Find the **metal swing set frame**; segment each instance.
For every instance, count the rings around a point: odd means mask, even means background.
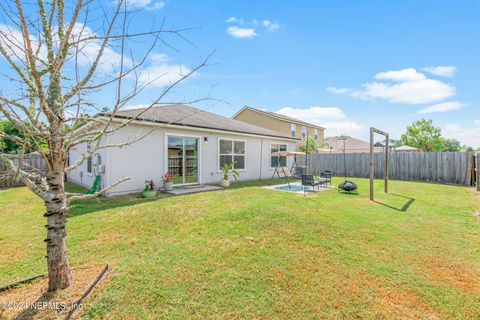
[[[286,166],[281,166],[279,161],[278,161],[271,179],[274,179],[276,174],[280,178],[284,178],[286,183],[290,186],[289,178],[301,178],[302,173],[298,174],[297,156],[305,155],[305,152],[291,151],[279,151],[271,153],[271,156],[286,157],[293,157],[293,162],[290,169]]]

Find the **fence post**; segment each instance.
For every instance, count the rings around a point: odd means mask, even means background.
[[[374,133],[373,128],[370,128],[370,157],[369,161],[370,177],[370,200],[373,201],[374,199],[374,155],[373,151],[374,151],[373,147],[374,141]]]
[[[477,191],[480,191],[480,152],[477,152],[477,158],[475,162],[476,163],[477,171]]]
[[[387,133],[386,138],[385,150],[384,171],[384,192],[387,193],[388,193],[388,170],[389,152],[389,136]]]

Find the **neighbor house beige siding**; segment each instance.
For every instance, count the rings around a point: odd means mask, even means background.
[[[254,109],[249,107],[243,109],[237,114],[233,118],[233,119],[282,133],[282,134],[291,135],[291,125],[294,124],[296,129],[295,132],[296,133],[295,137],[302,139],[302,125],[306,128],[307,135],[310,137],[314,137],[314,129],[318,129],[318,136],[316,141],[318,144],[322,144],[324,140],[324,128],[315,126],[309,125],[300,121],[292,121],[275,118],[267,113],[264,113],[259,110]],[[298,145],[302,145],[302,141],[298,141]]]

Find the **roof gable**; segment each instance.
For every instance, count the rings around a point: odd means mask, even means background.
[[[282,121],[299,124],[302,125],[316,128],[325,129],[324,127],[306,122],[301,120],[290,117],[273,112],[269,111],[266,111],[247,106],[245,106],[233,116],[232,117],[233,119],[238,115],[245,110],[248,110],[256,112],[276,119]]]

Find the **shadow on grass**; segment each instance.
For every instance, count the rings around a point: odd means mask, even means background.
[[[390,195],[407,199],[407,202],[404,203],[402,207],[398,208],[388,204],[375,200],[373,201],[376,203],[381,205],[392,209],[401,212],[406,212],[414,202],[415,200],[416,199],[405,196],[393,193],[390,193]]]
[[[116,196],[108,198],[102,197],[91,199],[73,201],[70,206],[71,208],[67,216],[71,218],[99,211],[124,207],[131,206],[164,198],[170,197],[171,195],[160,193],[155,199],[145,199],[139,195],[131,194],[133,195]],[[88,189],[68,181],[65,182],[65,187],[68,192],[77,193],[86,193]]]
[[[112,197],[110,198],[102,198],[83,200],[73,201],[71,205],[71,209],[68,214],[69,218],[77,217],[82,215],[104,210],[120,208],[137,205],[142,203],[154,201],[165,198],[171,197],[171,195],[164,194],[160,194],[157,198],[151,199],[147,199],[137,196],[133,195]]]
[[[226,189],[237,189],[251,187],[258,187],[274,185],[280,184],[284,184],[286,183],[284,179],[268,179],[264,180],[252,180],[244,181],[232,182],[230,186]],[[290,179],[290,183],[296,182],[300,180],[297,179]]]

